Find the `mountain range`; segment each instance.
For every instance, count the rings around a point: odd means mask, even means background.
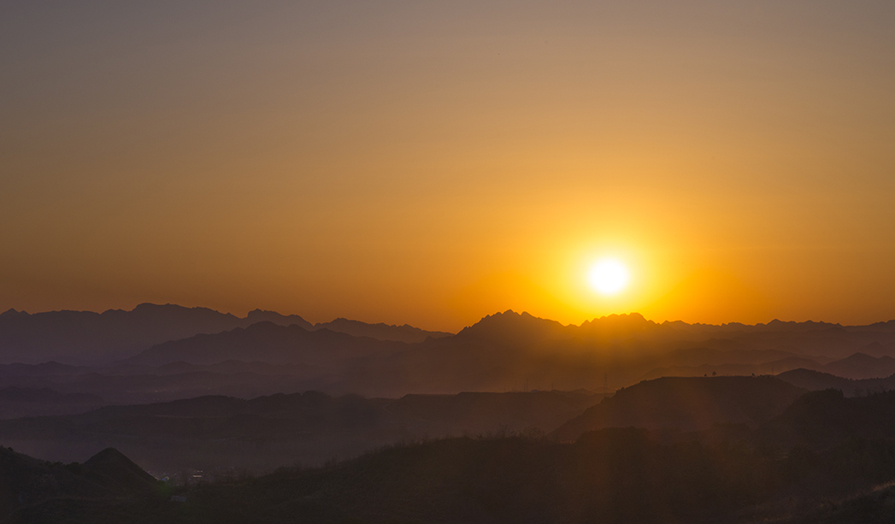
[[[895,321],[855,327],[815,322],[773,322],[751,326],[740,324],[709,325],[650,321],[637,314],[611,315],[573,326],[510,311],[489,315],[455,335],[404,326],[365,323],[343,319],[313,325],[297,316],[257,310],[242,318],[205,309],[143,304],[131,311],[25,313],[12,311],[0,315],[0,363],[0,388],[50,389],[61,394],[88,394],[111,404],[132,404],[208,395],[227,395],[245,398],[317,390],[336,395],[355,393],[368,396],[397,398],[409,394],[454,394],[466,391],[588,390],[605,394],[647,379],[669,376],[774,375],[796,369],[807,369],[851,379],[883,378],[895,372]],[[79,412],[83,407],[61,404],[46,413]]]
[[[408,342],[420,342],[429,337],[438,337],[451,335],[443,332],[431,332],[405,325],[370,324],[341,318],[325,323],[312,324],[297,315],[286,315],[258,309],[251,311],[243,318],[201,307],[188,308],[172,304],[160,305],[144,303],[130,311],[110,310],[100,313],[85,311],[55,311],[32,314],[12,309],[0,314],[0,361],[10,362],[37,363],[53,360],[69,363],[104,363],[126,358],[160,343],[186,338],[199,334],[210,334],[246,327],[261,322],[269,322],[283,326],[296,325],[310,331],[322,329],[350,334],[354,336]]]
[[[397,420],[410,424],[418,417],[448,421],[478,412],[483,421],[514,411],[558,415],[583,409],[587,420],[600,422],[601,429],[579,428],[582,432],[568,440],[531,434],[505,434],[407,440],[322,466],[293,465],[256,478],[232,468],[185,469],[174,483],[170,474],[157,481],[118,449],[72,452],[73,457],[93,456],[82,464],[41,461],[8,448],[0,448],[0,522],[181,522],[185,523],[292,522],[298,517],[307,522],[448,522],[495,523],[679,522],[890,523],[895,492],[895,392],[850,398],[835,390],[804,392],[774,377],[695,377],[646,381],[626,389],[590,408],[581,393],[476,394],[447,397],[411,396],[396,400],[331,397],[318,393],[271,396],[248,400],[214,396],[152,405],[103,408],[77,417],[49,417],[8,421],[0,426],[5,440],[12,433],[30,433],[33,441],[55,433],[68,442],[89,435],[126,441],[144,443],[131,449],[139,455],[152,448],[161,460],[186,448],[188,457],[203,449],[220,464],[235,457],[238,441],[246,449],[279,454],[278,438],[307,444],[355,433],[368,439]]]
[[[568,392],[466,393],[455,395],[409,395],[396,399],[373,399],[352,395],[336,397],[314,391],[302,393],[269,395],[248,400],[223,396],[206,396],[161,403],[105,407],[74,415],[33,417],[0,421],[0,442],[33,455],[59,461],[69,462],[107,447],[116,447],[161,477],[189,469],[215,470],[245,468],[257,471],[270,471],[284,464],[318,465],[337,457],[351,457],[382,446],[423,439],[466,435],[547,434],[600,400],[602,396],[583,391]]]

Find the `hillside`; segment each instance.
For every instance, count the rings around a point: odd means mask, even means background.
[[[707,429],[717,424],[744,424],[754,427],[778,414],[806,391],[771,377],[710,377],[678,378],[668,377],[648,381],[620,390],[557,429],[552,436],[560,441],[573,441],[586,432],[611,427],[674,428],[687,431]]]
[[[853,379],[845,378],[822,372],[803,369],[797,369],[778,374],[777,378],[801,388],[812,391],[830,389],[841,390],[846,397],[861,396],[872,393],[895,390],[895,374],[884,378]]]
[[[177,489],[178,503],[148,492],[123,494],[116,500],[47,498],[16,510],[11,522],[57,522],[62,514],[70,524],[105,522],[163,522],[188,524],[262,522],[267,523],[304,522],[312,523],[355,522],[405,522],[491,524],[667,523],[842,522],[888,522],[882,518],[891,514],[891,490],[871,490],[895,477],[895,443],[876,441],[848,442],[823,452],[794,451],[786,456],[731,442],[662,444],[646,430],[629,428],[589,432],[572,444],[526,438],[455,438],[391,447],[321,468],[284,468],[261,478],[232,478],[215,483],[202,483]]]
[[[74,460],[99,446],[119,448],[155,473],[175,473],[185,469],[206,469],[246,467],[256,470],[270,470],[293,463],[319,464],[336,457],[349,457],[384,445],[419,439],[451,436],[520,433],[546,434],[599,401],[601,397],[585,392],[553,392],[515,393],[465,393],[457,395],[410,395],[397,399],[368,399],[354,395],[335,397],[317,392],[270,395],[249,400],[220,396],[209,396],[154,404],[106,407],[78,415],[30,418],[0,421],[0,441],[34,455],[62,461]]]
[[[0,447],[0,521],[24,522],[33,521],[28,516],[37,511],[42,515],[41,522],[62,522],[71,517],[67,509],[69,502],[105,507],[109,510],[122,498],[141,498],[152,497],[159,493],[160,485],[155,479],[115,449],[107,449],[98,453],[82,464],[74,463],[65,465],[38,460],[6,448]]]
[[[822,449],[831,447],[847,439],[895,439],[895,392],[891,391],[862,397],[846,398],[839,390],[824,390],[809,393],[799,399],[777,416],[762,426],[757,433],[758,438],[775,443],[785,448],[801,445]]]

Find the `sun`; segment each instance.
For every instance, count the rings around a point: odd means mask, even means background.
[[[587,279],[589,284],[594,290],[603,295],[610,296],[618,294],[627,287],[630,277],[627,267],[620,260],[613,258],[608,258],[597,261],[588,272]]]

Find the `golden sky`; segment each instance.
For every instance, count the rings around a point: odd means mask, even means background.
[[[479,2],[91,1],[5,2],[0,10],[0,309],[129,309],[139,302],[171,302],[243,314],[257,306],[324,322],[338,316],[454,331],[492,312],[511,308],[569,323],[612,313],[638,311],[652,320],[755,323],[778,319],[865,323],[895,318],[895,3],[888,1]],[[629,266],[632,286],[613,298],[601,297],[586,286],[586,272],[592,262],[610,254]]]

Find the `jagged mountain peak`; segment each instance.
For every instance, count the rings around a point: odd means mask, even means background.
[[[458,334],[466,337],[492,339],[503,338],[516,343],[519,339],[532,340],[572,334],[568,330],[573,326],[564,326],[556,321],[536,317],[526,312],[517,313],[512,310],[508,310],[483,317],[481,320],[471,326],[465,328]]]

